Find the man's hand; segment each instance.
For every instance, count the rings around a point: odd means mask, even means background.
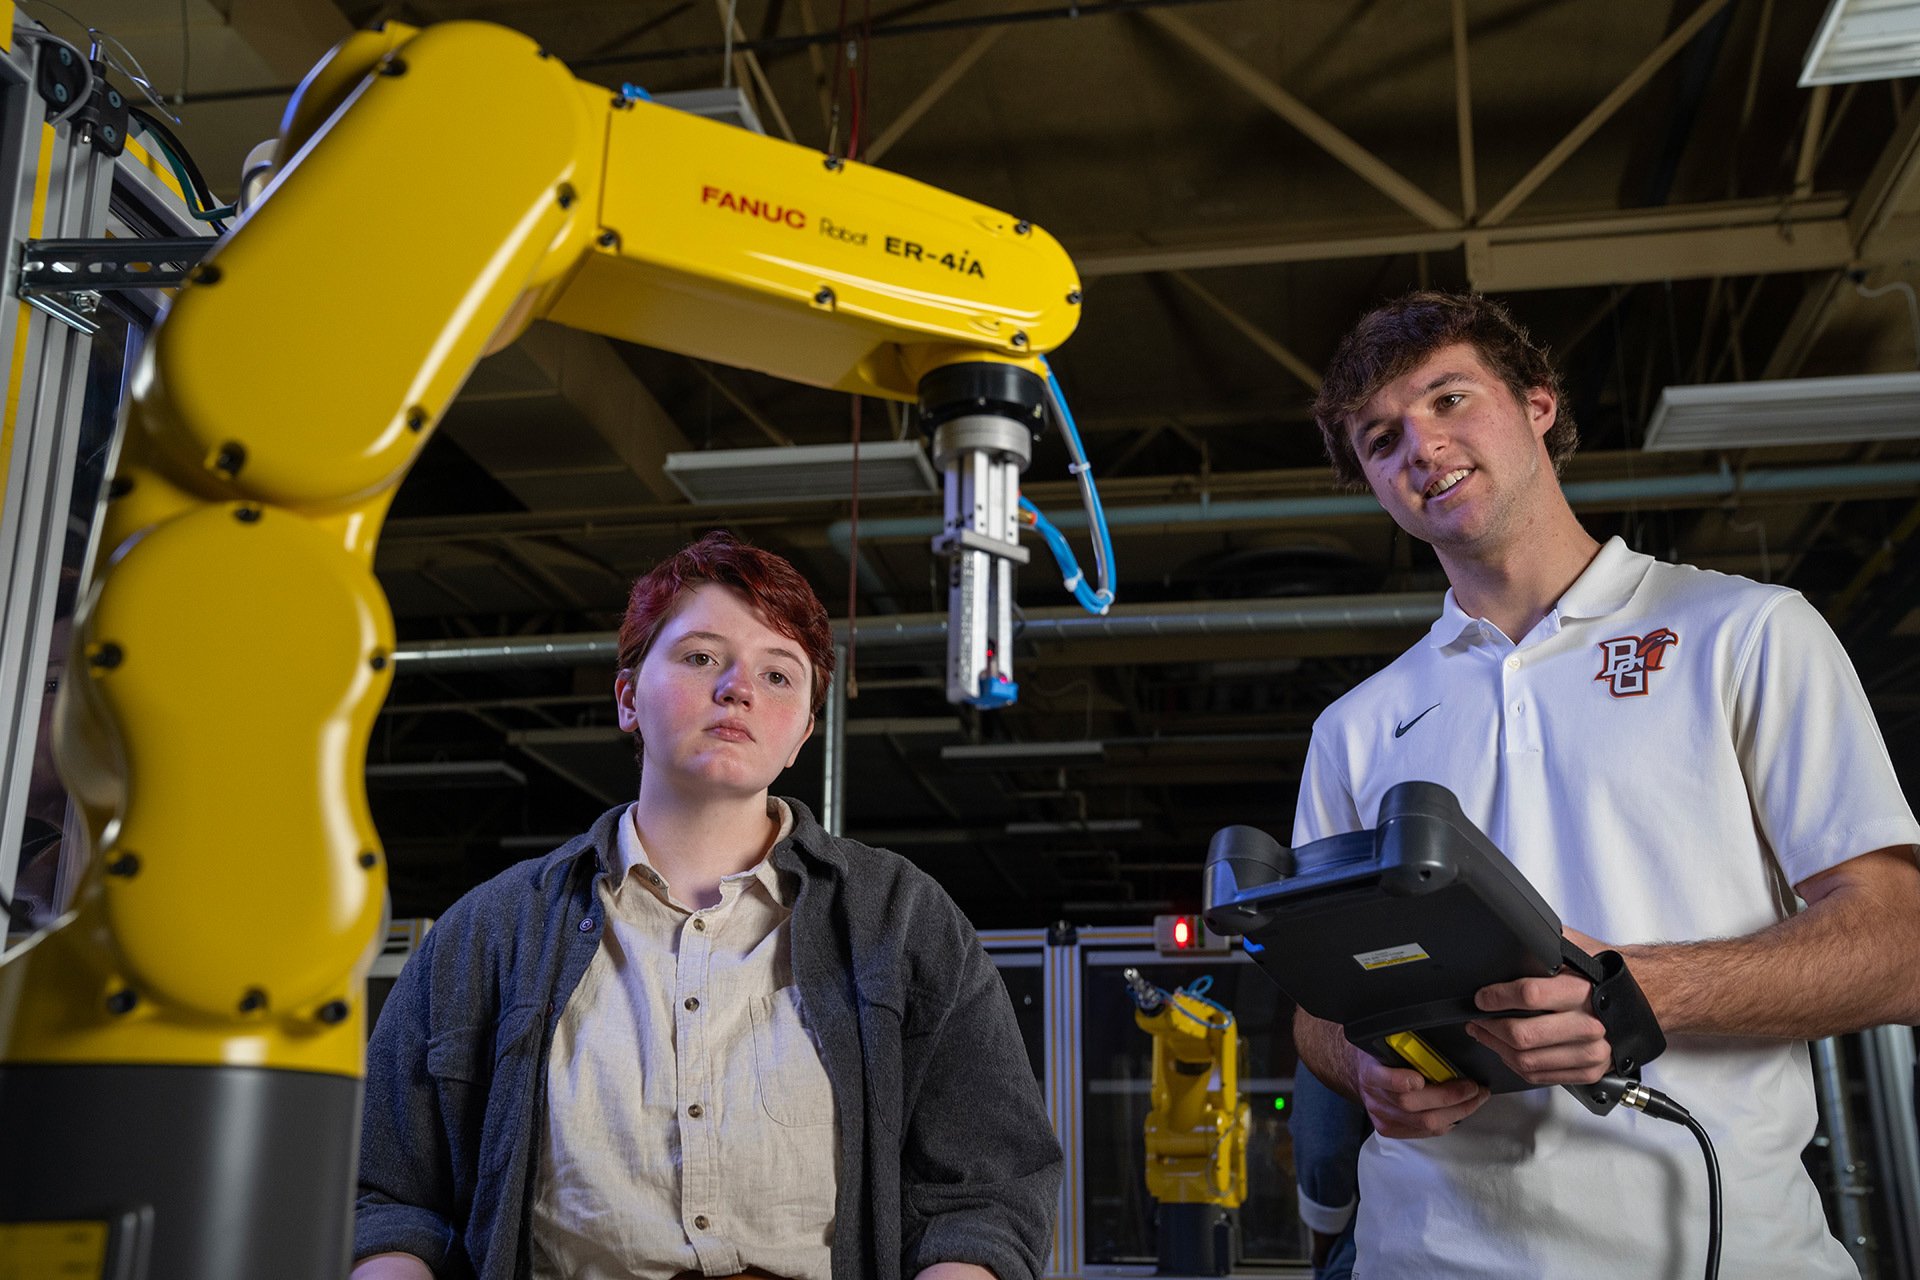
[[[1446,1133],[1483,1105],[1490,1095],[1486,1088],[1470,1080],[1458,1080],[1434,1085],[1415,1070],[1385,1066],[1363,1050],[1352,1048],[1352,1077],[1361,1101],[1380,1136],[1405,1139],[1428,1138]]]
[[[1548,978],[1528,978],[1490,985],[1476,993],[1476,1006],[1485,1011],[1526,1013],[1533,1016],[1476,1020],[1465,1025],[1469,1036],[1495,1052],[1514,1073],[1533,1084],[1587,1084],[1601,1079],[1613,1060],[1604,1027],[1590,1010],[1592,985],[1579,975],[1564,973]],[[1577,946],[1593,955],[1608,949],[1607,945],[1569,928],[1563,932]]]
[[[1295,1016],[1295,1043],[1302,1061],[1331,1089],[1363,1105],[1380,1136],[1405,1139],[1431,1137],[1446,1133],[1485,1102],[1490,1092],[1471,1081],[1459,1080],[1436,1086],[1412,1069],[1387,1067],[1347,1041],[1341,1027],[1298,1009]]]

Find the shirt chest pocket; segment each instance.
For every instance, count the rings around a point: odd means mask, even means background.
[[[750,1006],[756,1085],[764,1111],[773,1121],[787,1127],[805,1127],[833,1124],[835,1113],[831,1084],[816,1044],[808,1032],[797,1001],[795,987],[788,986],[767,997],[754,998]]]

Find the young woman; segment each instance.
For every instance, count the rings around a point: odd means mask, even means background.
[[[623,625],[615,704],[641,759],[639,794],[553,854],[518,865],[462,898],[436,924],[389,996],[369,1047],[354,1279],[642,1280],[749,1275],[804,1280],[1032,1280],[1050,1243],[1061,1160],[1001,982],[960,911],[933,881],[897,855],[826,834],[800,802],[768,796],[770,783],[794,760],[821,709],[834,655],[825,608],[787,561],[719,533],[691,545],[635,583]]]

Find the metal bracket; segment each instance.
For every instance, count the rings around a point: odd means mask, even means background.
[[[1009,560],[1021,566],[1030,563],[1031,551],[1020,544],[1008,544],[972,530],[948,530],[932,539],[931,548],[936,554],[950,555],[971,550]]]
[[[99,331],[100,325],[89,317],[98,307],[99,295],[91,291],[78,290],[60,294],[22,294],[22,299],[26,304],[90,337]]]
[[[213,236],[149,239],[58,239],[30,240],[23,242],[19,295],[71,292],[80,289],[107,291],[170,287],[184,283],[189,273],[218,242]]]
[[[88,335],[98,331],[98,325],[88,318],[97,308],[101,292],[155,289],[179,286],[217,242],[212,236],[153,239],[52,239],[23,241],[17,295],[30,305]]]

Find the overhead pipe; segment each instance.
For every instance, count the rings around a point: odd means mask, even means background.
[[[618,633],[611,632],[573,633],[534,638],[508,637],[418,642],[396,646],[393,656],[397,675],[423,674],[427,672],[543,668],[601,664],[611,668],[618,660]]]
[[[1439,594],[1418,593],[1178,605],[1121,606],[1103,618],[1072,609],[1027,610],[1022,636],[1037,640],[1207,635],[1295,630],[1405,628],[1430,624],[1439,615]],[[1741,471],[1722,465],[1717,471],[1567,482],[1563,488],[1574,507],[1610,506],[1681,499],[1778,498],[1832,490],[1875,489],[1908,494],[1920,485],[1920,460]],[[532,639],[511,638],[420,642],[398,647],[395,657],[397,673],[610,664],[618,660],[614,633],[578,633]],[[1111,507],[1106,512],[1110,526],[1203,526],[1234,521],[1297,521],[1370,514],[1380,510],[1370,494],[1338,494]],[[862,618],[858,638],[865,649],[943,647],[946,615],[922,614]],[[932,536],[942,527],[937,517],[899,517],[862,520],[862,539],[904,540]],[[827,527],[827,540],[845,556],[851,526],[840,520]],[[1065,510],[1054,521],[1062,527],[1084,528],[1084,514]],[[846,640],[845,623],[835,624],[836,638]]]
[[[1644,501],[1778,497],[1829,490],[1869,488],[1908,491],[1920,484],[1920,461],[1898,461],[1736,472],[1724,463],[1715,471],[1565,482],[1562,488],[1573,507],[1627,506]],[[1239,499],[1107,507],[1108,526],[1201,526],[1231,522],[1306,521],[1380,514],[1379,505],[1371,495],[1355,493],[1259,499]],[[867,518],[860,523],[862,540],[908,540],[934,537],[942,528],[938,517]],[[826,528],[827,539],[844,557],[848,546],[848,521],[837,521]],[[1051,518],[1058,528],[1084,529],[1085,514],[1069,510]]]
[[[1088,639],[1168,638],[1343,629],[1410,629],[1426,627],[1440,616],[1442,597],[1437,591],[1264,600],[1140,605],[1099,617],[1074,608],[1027,610],[1019,639],[1060,643]],[[617,636],[609,631],[540,637],[416,642],[399,646],[394,653],[397,674],[606,664],[617,662]],[[944,612],[863,618],[858,626],[862,651],[943,650],[948,619]],[[837,644],[848,638],[845,620],[833,623]]]

